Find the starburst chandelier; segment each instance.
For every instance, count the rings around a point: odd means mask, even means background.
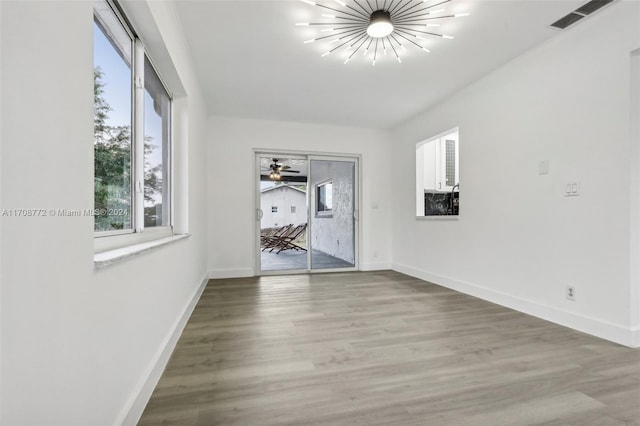
[[[336,52],[344,52],[346,57],[345,64],[359,52],[365,57],[369,55],[374,66],[378,58],[389,55],[396,58],[398,62],[402,62],[400,52],[408,50],[406,46],[418,48],[427,53],[431,52],[422,44],[430,37],[453,39],[452,36],[439,33],[431,29],[439,27],[441,20],[465,16],[469,13],[448,13],[445,5],[453,0],[445,0],[431,4],[431,0],[333,0],[338,4],[333,7],[310,0],[301,0],[305,3],[323,9],[321,22],[309,22],[297,23],[298,26],[306,26],[318,28],[320,33],[318,37],[305,41],[305,43],[326,42],[330,48],[321,56],[326,56]]]

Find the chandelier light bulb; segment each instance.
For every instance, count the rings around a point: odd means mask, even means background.
[[[370,22],[367,28],[367,34],[371,37],[375,38],[379,38],[386,37],[393,32],[394,28],[393,24],[391,22],[391,14],[387,11],[381,10],[377,10],[372,13],[370,18]]]

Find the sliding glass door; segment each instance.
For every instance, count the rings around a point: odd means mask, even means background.
[[[357,169],[357,158],[307,156],[269,153],[256,155],[256,166],[259,171],[256,195],[257,245],[257,270],[259,274],[308,272],[351,269],[357,269],[357,212],[358,198]]]

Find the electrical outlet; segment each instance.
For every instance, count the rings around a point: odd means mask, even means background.
[[[568,285],[566,288],[566,297],[568,300],[575,301],[575,287],[571,286]]]

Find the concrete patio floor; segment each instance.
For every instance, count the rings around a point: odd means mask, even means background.
[[[283,251],[278,254],[267,250],[261,253],[261,271],[267,271],[290,270],[307,270],[307,252],[291,250]],[[355,266],[354,264],[327,254],[317,250],[313,250],[311,264],[312,269],[350,268]]]

